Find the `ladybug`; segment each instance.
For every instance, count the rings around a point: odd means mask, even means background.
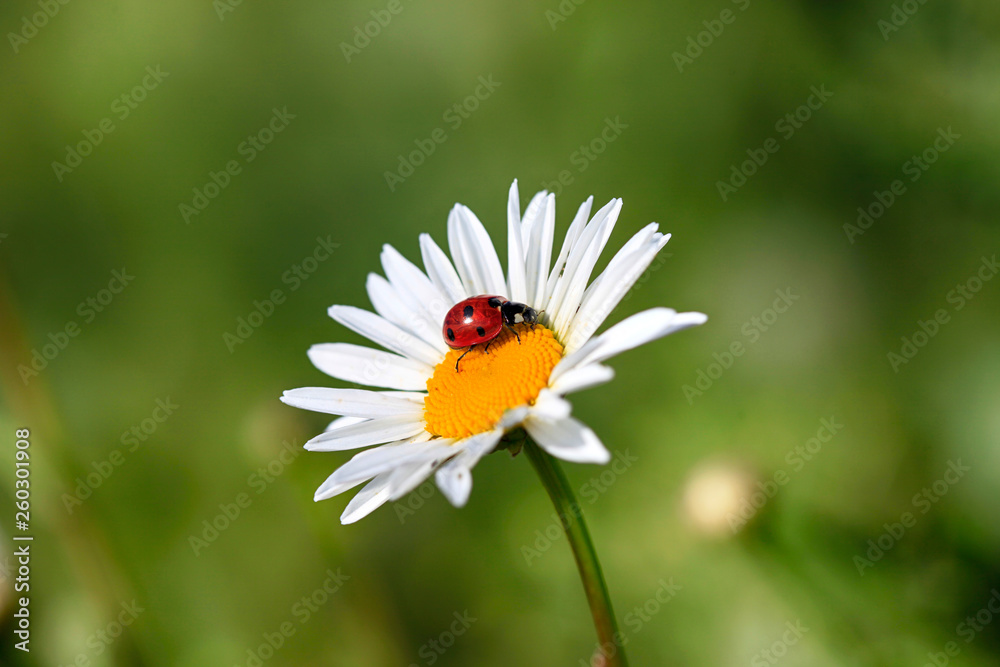
[[[524,304],[510,301],[502,296],[492,295],[479,295],[463,300],[451,308],[445,316],[442,331],[446,344],[453,349],[469,348],[456,360],[456,372],[460,360],[476,345],[485,343],[487,353],[490,344],[500,333],[504,326],[508,327],[514,334],[520,344],[520,338],[513,325],[521,323],[533,325],[537,322],[539,312]]]

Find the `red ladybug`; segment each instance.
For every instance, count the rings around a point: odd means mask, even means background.
[[[452,307],[445,316],[442,331],[446,344],[453,349],[469,348],[456,360],[456,371],[458,371],[458,362],[476,345],[485,343],[487,352],[490,343],[499,335],[503,327],[507,326],[514,334],[520,344],[520,337],[512,325],[520,323],[537,324],[538,312],[525,304],[510,301],[499,295],[479,295],[464,300]]]

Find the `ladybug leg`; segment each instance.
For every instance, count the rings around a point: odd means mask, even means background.
[[[507,328],[515,335],[519,344],[521,343],[521,341],[518,333],[514,326],[507,324]]]
[[[468,347],[462,355],[456,360],[456,364],[455,367],[457,373],[459,370],[459,363],[464,356],[466,356],[475,346],[476,345],[471,345],[473,346]]]
[[[489,347],[493,341],[497,339],[494,339],[496,338],[492,339],[486,343],[484,350],[485,353],[488,354],[488,351]]]

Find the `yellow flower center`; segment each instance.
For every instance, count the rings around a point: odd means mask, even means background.
[[[563,348],[550,330],[541,325],[529,326],[521,324],[515,326],[521,342],[505,327],[486,352],[484,345],[477,345],[462,358],[456,371],[456,361],[466,350],[450,350],[428,381],[424,412],[427,431],[435,435],[455,438],[468,436],[492,429],[506,410],[533,402],[547,384],[552,370],[562,357]]]

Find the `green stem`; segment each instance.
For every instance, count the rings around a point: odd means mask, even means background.
[[[619,632],[612,604],[595,549],[584,519],[582,510],[565,475],[555,458],[544,451],[528,437],[523,445],[528,457],[539,476],[556,509],[574,554],[599,639],[599,654],[603,655],[603,662],[599,663],[607,667],[628,667],[622,644],[622,636]]]

